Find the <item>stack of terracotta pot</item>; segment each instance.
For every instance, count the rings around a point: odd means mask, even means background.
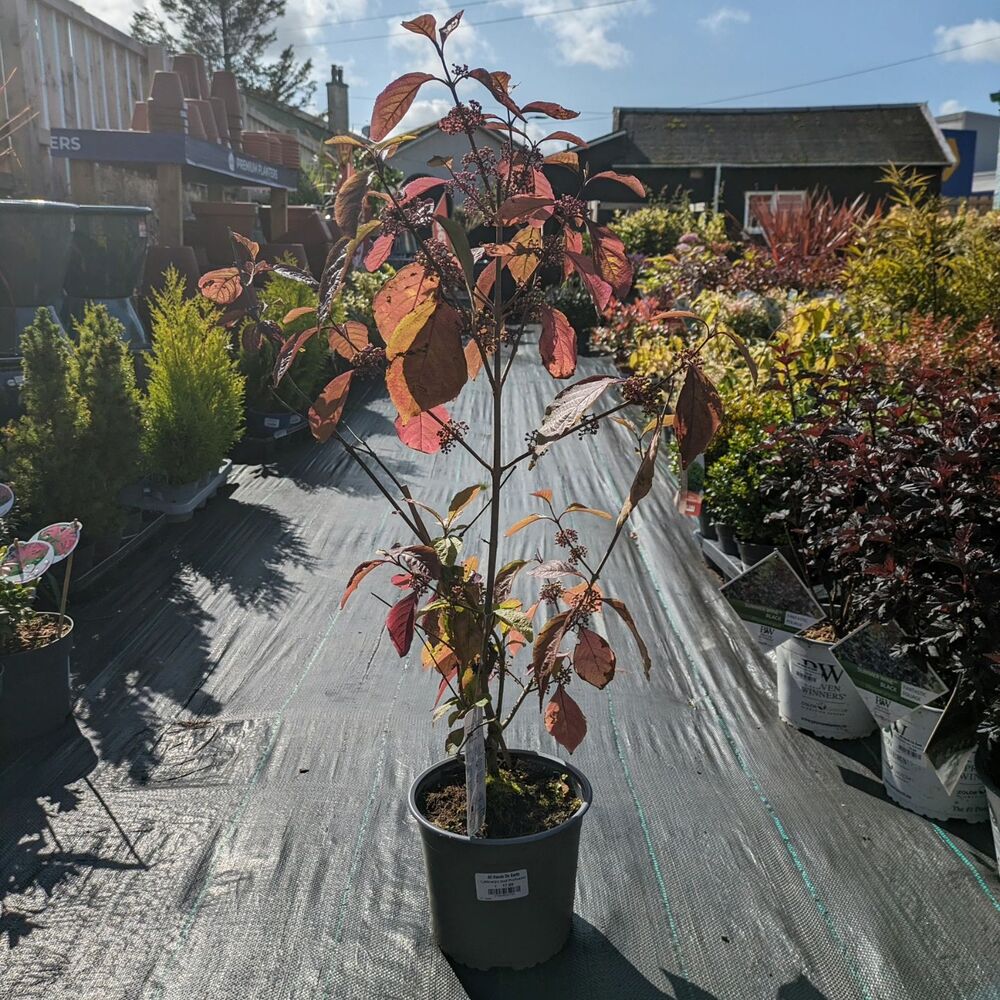
[[[262,235],[260,227],[257,204],[252,202],[212,202],[194,201],[190,205],[196,219],[185,223],[185,243],[205,250],[207,265],[222,266],[232,262],[233,249],[229,234],[230,230],[259,241]]]
[[[250,155],[270,163],[295,169],[300,167],[300,148],[297,138],[290,134],[274,132],[243,132],[243,149]]]
[[[188,113],[185,106],[184,93],[180,76],[175,72],[156,71],[153,77],[149,98],[145,103],[147,127],[150,132],[186,133],[188,129]]]
[[[211,89],[211,98],[217,110],[217,117],[225,116],[225,128],[224,133],[228,136],[232,149],[243,150],[242,137],[243,120],[238,83],[233,73],[219,70],[213,74]],[[220,132],[223,131],[220,122]]]

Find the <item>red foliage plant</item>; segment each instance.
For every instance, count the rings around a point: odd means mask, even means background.
[[[494,774],[506,749],[505,733],[519,707],[536,696],[550,734],[571,753],[585,736],[586,718],[568,689],[575,679],[601,688],[613,678],[617,654],[591,627],[595,616],[608,608],[633,635],[646,673],[652,664],[628,607],[598,587],[609,558],[633,510],[650,491],[658,445],[676,398],[680,415],[674,426],[685,466],[713,434],[721,418],[719,397],[699,366],[697,349],[687,352],[663,379],[625,379],[610,375],[585,376],[555,394],[525,448],[508,449],[505,414],[524,403],[507,385],[514,358],[528,346],[527,330],[537,324],[539,359],[554,380],[571,380],[577,370],[576,334],[566,316],[545,301],[540,272],[577,275],[601,311],[631,290],[632,271],[621,240],[606,227],[586,218],[585,199],[592,181],[572,152],[547,158],[579,178],[579,195],[556,197],[543,171],[547,159],[527,131],[527,114],[568,121],[578,114],[550,102],[517,102],[508,73],[448,65],[444,52],[447,39],[461,21],[458,13],[439,28],[433,16],[425,14],[402,27],[425,36],[441,62],[439,74],[409,73],[390,83],[375,101],[369,137],[335,136],[328,143],[353,155],[360,149],[365,164],[342,185],[334,207],[339,227],[353,235],[331,249],[320,281],[290,266],[259,264],[256,246],[240,239],[242,263],[201,281],[206,295],[238,292],[261,337],[280,336],[281,328],[262,312],[252,286],[261,266],[316,286],[316,326],[283,344],[273,381],[287,378],[287,361],[309,336],[323,336],[353,367],[326,388],[309,413],[314,436],[334,439],[356,460],[415,538],[380,552],[354,570],[342,599],[344,604],[370,572],[386,566],[402,596],[391,605],[385,625],[401,657],[419,640],[423,665],[438,676],[436,718],[448,718],[446,749],[452,753],[484,739],[488,769]],[[627,405],[645,409],[637,472],[618,516],[577,503],[559,505],[548,488],[532,493],[537,509],[503,532],[500,497],[511,475],[523,463],[533,468],[553,444],[577,432],[594,432]],[[342,432],[344,402],[353,377],[382,370],[402,444],[421,453],[462,450],[482,469],[485,482],[459,489],[444,512],[420,503],[368,443]],[[416,180],[396,191],[386,179],[387,160],[413,136],[392,134],[422,88],[431,83],[445,89],[454,105],[437,126],[446,134],[467,136],[468,152],[458,161],[437,156],[431,162],[449,176]],[[410,233],[420,250],[379,292],[372,307],[385,350],[369,345],[331,319],[331,308],[353,267],[377,268],[402,233]],[[503,540],[534,524],[550,527],[560,558],[502,561]],[[491,397],[491,420],[473,428],[451,416],[447,407],[477,378]],[[464,197],[465,217],[493,238],[473,247],[465,226],[434,208],[448,192]],[[596,559],[580,540],[576,526],[582,516],[612,521],[609,539]],[[539,587],[537,598],[524,602],[512,593],[517,577]],[[484,128],[503,139],[499,153],[476,142]],[[635,178],[606,172],[601,177],[634,191],[641,188]],[[514,657],[530,643],[530,669],[514,668]],[[472,87],[497,110],[487,111],[478,99],[459,97]],[[613,389],[625,397],[592,412]],[[560,129],[545,138],[583,142]],[[482,552],[468,551],[485,534]]]

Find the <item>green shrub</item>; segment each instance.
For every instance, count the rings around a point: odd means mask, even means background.
[[[372,303],[379,290],[396,272],[391,265],[385,264],[375,272],[352,271],[340,298],[343,309],[343,315],[333,317],[337,319],[353,319],[363,323],[368,327],[373,343],[379,343],[380,339],[372,310]]]
[[[630,212],[618,212],[608,227],[621,238],[628,252],[652,256],[667,254],[674,250],[682,236],[696,231],[710,241],[723,239],[725,235],[725,222],[722,216],[712,212],[694,213],[688,196],[681,196],[665,203],[654,203]]]
[[[190,483],[216,468],[242,433],[245,381],[230,350],[228,333],[219,325],[220,311],[202,296],[186,300],[184,279],[171,269],[162,290],[149,300],[155,346],[149,360],[149,380],[143,404],[143,449],[148,471],[172,484]]]
[[[76,386],[72,345],[46,309],[39,309],[32,324],[25,329],[21,338],[22,364],[25,380],[22,392],[23,415],[4,429],[5,462],[8,479],[18,499],[15,527],[33,530],[51,523],[77,517],[86,524],[92,512],[84,501],[88,491],[84,485],[97,479],[80,459],[80,445],[85,423],[85,408]]]
[[[85,478],[97,488],[86,512],[75,512],[93,537],[113,534],[121,529],[125,516],[116,499],[122,488],[141,477],[141,409],[133,362],[122,336],[124,331],[120,323],[111,317],[104,306],[88,306],[83,319],[76,324],[78,343],[75,353],[75,374],[78,391],[85,413],[77,452],[81,469],[86,470]]]

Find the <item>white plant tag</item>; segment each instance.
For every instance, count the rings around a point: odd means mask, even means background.
[[[482,708],[477,708],[467,714],[464,721],[465,736],[464,749],[466,776],[467,802],[467,830],[470,837],[480,837],[485,823],[486,803],[485,789],[486,773],[486,760],[485,741]]]
[[[501,901],[524,897],[529,894],[527,869],[520,869],[515,871],[499,873],[475,873],[477,901]]]

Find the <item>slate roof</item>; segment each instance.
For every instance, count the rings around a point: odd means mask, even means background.
[[[635,164],[677,165],[786,166],[913,165],[948,166],[952,156],[925,104],[899,104],[786,108],[700,109],[684,108],[614,108],[612,134],[592,141],[591,146],[628,137],[621,152]]]

